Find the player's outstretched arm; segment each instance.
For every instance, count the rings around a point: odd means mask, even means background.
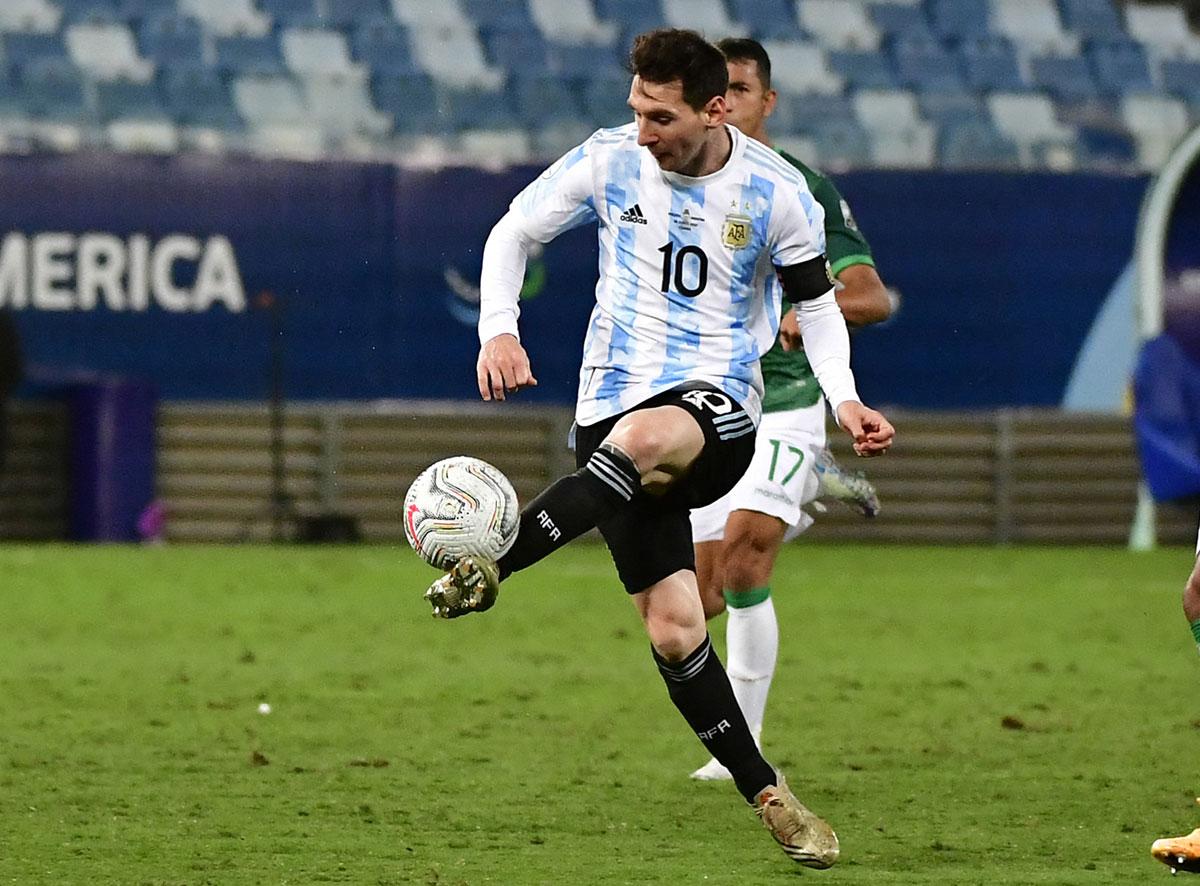
[[[516,337],[511,334],[505,333],[496,336],[485,342],[481,348],[477,362],[477,379],[479,391],[483,400],[505,400],[507,393],[538,384],[532,373],[528,356]]]
[[[847,400],[839,405],[837,411],[838,421],[841,426],[854,440],[853,448],[857,455],[864,457],[871,457],[885,454],[892,445],[895,433],[893,426],[881,413],[853,400]]]

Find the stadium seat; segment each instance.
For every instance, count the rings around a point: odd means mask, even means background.
[[[177,0],[117,0],[117,13],[120,19],[129,22],[133,25],[143,24],[155,18],[164,17],[175,17],[179,15]]]
[[[424,29],[445,28],[457,31],[466,30],[475,31],[475,24],[468,16],[459,0],[439,0],[431,3],[427,0],[390,0],[391,11],[395,19],[412,28],[420,27]]]
[[[661,0],[662,7],[666,24],[671,27],[695,29],[713,41],[724,37],[745,36],[750,32],[742,23],[731,20],[722,0]]]
[[[24,93],[32,116],[78,124],[92,119],[86,100],[83,76],[73,64],[64,59],[41,59],[27,65],[23,73]]]
[[[1180,59],[1169,59],[1163,61],[1160,68],[1162,83],[1164,90],[1173,95],[1186,99],[1194,105],[1200,105],[1200,61]]]
[[[533,129],[554,121],[579,121],[585,119],[579,98],[570,88],[564,78],[543,73],[539,75],[515,76],[510,79],[507,91],[511,96],[515,106],[517,122],[523,127]]]
[[[852,167],[865,165],[870,162],[870,135],[856,123],[850,120],[829,119],[816,123],[809,133],[815,145],[822,164],[823,171],[836,173]]]
[[[531,16],[543,36],[548,40],[570,44],[596,44],[611,46],[615,43],[619,30],[616,24],[599,20],[589,0],[529,0]]]
[[[375,108],[392,115],[396,132],[419,136],[443,133],[451,130],[449,117],[438,106],[436,102],[427,99],[436,95],[436,88],[431,77],[422,73],[375,75],[371,81],[371,94]],[[414,102],[414,96],[421,98]]]
[[[402,75],[418,73],[420,69],[412,53],[407,30],[394,20],[375,19],[362,24],[352,32],[352,50],[353,58],[374,73]]]
[[[933,33],[930,21],[922,5],[876,4],[870,8],[871,19],[884,37],[896,37],[933,38]]]
[[[549,162],[563,155],[590,137],[597,127],[581,120],[559,120],[541,127],[534,132],[532,149],[534,158],[543,162]]]
[[[1200,39],[1191,32],[1183,8],[1172,4],[1151,5],[1140,3],[1128,3],[1125,7],[1127,32],[1135,39],[1143,44],[1151,55],[1157,57],[1185,57],[1195,59],[1200,58]]]
[[[622,51],[627,51],[631,36],[663,25],[665,17],[659,0],[596,0],[596,13],[601,20],[621,29],[622,33],[618,41]]]
[[[1094,42],[1087,48],[1087,55],[1091,62],[1099,92],[1109,96],[1115,96],[1131,92],[1151,92],[1155,88],[1146,53],[1140,44],[1127,40],[1120,42]]]
[[[1145,169],[1155,171],[1161,167],[1174,147],[1179,143],[1190,128],[1187,109],[1182,102],[1159,95],[1132,95],[1122,99],[1120,104],[1121,116],[1127,128],[1135,137],[1138,147],[1138,162]]]
[[[772,125],[779,132],[808,133],[815,132],[825,121],[843,121],[858,126],[853,107],[848,99],[840,95],[821,95],[817,94],[799,95],[781,94],[777,106],[776,114],[772,119]]]
[[[528,31],[537,29],[525,0],[461,0],[464,11],[482,33],[494,30],[510,31]]]
[[[944,136],[948,127],[953,127],[963,123],[985,119],[985,114],[980,96],[973,92],[950,92],[935,91],[931,92],[917,92],[918,109],[921,117],[936,123]]]
[[[465,162],[490,168],[504,167],[527,161],[532,151],[532,143],[529,134],[521,130],[472,130],[461,133],[456,143],[462,158]]]
[[[1023,165],[1033,165],[1047,147],[1069,149],[1074,143],[1074,131],[1058,121],[1052,104],[1048,98],[1041,95],[998,93],[987,97],[989,112],[996,127],[1002,134],[1017,144]]]
[[[1080,125],[1077,129],[1077,149],[1080,160],[1092,169],[1126,169],[1133,164],[1137,157],[1135,141],[1120,127]]]
[[[1060,18],[1052,0],[990,0],[993,6],[992,23],[993,30],[1028,52],[1040,54],[1051,53],[1062,55],[1079,53],[1079,39],[1063,31]]]
[[[161,69],[181,64],[200,64],[204,62],[204,36],[202,26],[194,18],[161,16],[144,20],[138,31],[138,44],[142,55],[157,65]]]
[[[255,8],[251,0],[178,0],[178,9],[181,14],[195,17],[205,25],[206,29],[219,36],[243,35],[248,36],[264,36],[270,29],[270,19]]]
[[[303,127],[310,121],[309,112],[304,103],[301,91],[297,83],[288,76],[251,75],[240,76],[233,80],[232,87],[233,100],[240,116],[250,128],[255,129],[273,125]]]
[[[283,58],[289,70],[301,76],[314,75],[348,74],[358,69],[351,62],[345,37],[338,31],[320,28],[288,28],[281,33],[280,42]]]
[[[1067,101],[1084,101],[1096,97],[1097,89],[1087,62],[1080,56],[1045,56],[1030,59],[1030,74],[1033,84],[1057,99]]]
[[[217,71],[207,66],[186,64],[168,67],[161,72],[160,80],[166,112],[181,126],[227,130],[241,129],[242,122],[234,106],[228,89],[224,80]]]
[[[829,94],[842,93],[843,79],[831,70],[826,50],[814,43],[784,42],[767,41],[763,44],[772,61],[772,83],[778,90],[800,93],[811,93]]]
[[[105,137],[109,146],[117,151],[134,153],[174,154],[180,149],[179,134],[174,124],[168,119],[121,119],[110,122],[105,128]]]
[[[970,38],[975,39],[988,38],[993,35],[989,27],[991,8],[987,0],[930,0],[929,11],[935,32],[943,38],[958,39]]]
[[[805,36],[797,21],[794,4],[786,0],[731,0],[730,7],[734,19],[742,24],[744,30],[759,41],[801,41]]]
[[[4,0],[0,5],[0,31],[9,32],[51,33],[57,31],[62,17],[62,9],[46,0]]]
[[[536,29],[520,30],[497,29],[482,32],[482,36],[489,60],[500,68],[514,74],[545,72],[548,67],[546,44]]]
[[[51,60],[70,62],[67,49],[61,37],[57,34],[33,32],[0,33],[0,55],[8,64],[20,67],[25,67],[35,63]]]
[[[269,16],[276,28],[283,27],[301,28],[319,26],[323,20],[323,16],[317,0],[258,0],[258,6],[261,11]]]
[[[924,124],[910,128],[892,131],[871,131],[870,157],[872,165],[884,168],[929,168],[934,162],[936,155],[936,128],[929,124]]]
[[[279,124],[266,124],[250,129],[247,134],[247,142],[253,151],[271,157],[281,157],[286,159],[307,160],[316,160],[328,149],[324,133],[316,127],[311,125]]]
[[[899,83],[891,67],[888,57],[883,52],[865,52],[829,50],[829,67],[842,79],[847,86],[857,89],[891,89]]]
[[[67,26],[64,35],[69,55],[79,68],[85,71],[94,79],[125,79],[143,83],[150,81],[154,73],[154,63],[139,57],[133,35],[124,23],[85,22]]]
[[[326,0],[325,13],[326,21],[332,26],[348,30],[379,20],[394,22],[387,0]]]
[[[0,65],[0,120],[20,119],[24,121],[28,116],[28,109],[19,80],[8,66]]]
[[[259,36],[238,35],[218,37],[214,40],[216,64],[222,70],[235,75],[244,74],[275,75],[283,72],[284,67],[278,44],[273,35]]]
[[[912,34],[900,37],[892,41],[891,49],[898,82],[902,85],[921,91],[961,92],[965,85],[958,58],[946,50],[939,41],[927,35]]]
[[[456,89],[443,87],[437,90],[436,101],[439,111],[447,122],[449,132],[459,132],[467,130],[510,129],[516,125],[516,110],[513,104],[513,98],[507,90],[497,91],[475,88]]]
[[[440,83],[460,88],[479,87],[494,90],[500,88],[504,78],[503,72],[487,64],[479,38],[472,25],[462,29],[446,27],[417,25],[409,28],[411,45],[414,56],[420,67]]]
[[[1002,169],[1016,167],[1021,160],[1016,144],[999,133],[996,129],[983,119],[974,119],[949,124],[943,128],[940,141],[939,152],[941,162],[947,169]]]
[[[310,117],[328,134],[338,138],[353,135],[361,135],[377,138],[392,131],[392,116],[376,109],[371,100],[365,75],[356,71],[309,72],[302,80],[305,101]]]
[[[970,86],[982,92],[999,91],[1018,91],[1027,87],[1022,78],[1016,53],[1008,42],[1002,38],[972,38],[963,41],[960,48],[967,81]]]
[[[798,8],[800,25],[815,37],[819,43],[832,49],[855,51],[876,50],[880,44],[880,33],[868,17],[865,6],[855,0],[805,0]]]
[[[1063,26],[1071,33],[1085,40],[1119,41],[1128,39],[1122,21],[1112,0],[1060,0]]]
[[[169,116],[161,100],[157,89],[153,83],[144,82],[140,83],[123,80],[111,80],[95,83],[96,112],[100,122],[106,124],[116,119],[125,118],[147,120],[162,120]]]
[[[619,58],[614,47],[590,44],[565,44],[551,43],[546,48],[547,70],[564,77],[581,79],[589,76],[594,72],[616,69],[620,71]]]
[[[921,119],[915,95],[907,90],[863,90],[852,96],[851,103],[854,108],[856,117],[865,128],[873,132],[892,132],[910,129],[923,123]]]
[[[616,70],[610,70],[596,73],[583,81],[583,108],[584,118],[596,128],[605,128],[623,125],[632,121],[632,113],[627,103],[630,85],[629,77]]]
[[[55,0],[63,14],[62,23],[67,24],[82,22],[115,22],[119,20],[119,14],[115,4],[115,0]]]

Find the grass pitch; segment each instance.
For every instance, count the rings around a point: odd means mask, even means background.
[[[495,611],[449,623],[433,621],[419,596],[435,573],[402,549],[0,547],[0,883],[71,883],[767,884],[805,881],[845,884],[1119,884],[1167,882],[1167,871],[1147,855],[1151,840],[1200,825],[1197,686],[1200,665],[1177,602],[1192,556],[1182,549],[1147,555],[1092,549],[821,548],[800,543],[785,550],[775,581],[783,644],[764,737],[769,758],[784,767],[799,795],[838,828],[844,860],[831,872],[802,872],[783,856],[729,784],[693,784],[685,775],[707,757],[669,703],[638,622],[601,547],[576,545],[508,581]]]

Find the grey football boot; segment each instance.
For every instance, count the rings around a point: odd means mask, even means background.
[[[434,617],[450,619],[475,612],[485,611],[493,606],[498,595],[500,582],[498,567],[492,562],[481,558],[465,557],[456,562],[450,571],[435,581],[423,596],[432,606]]]

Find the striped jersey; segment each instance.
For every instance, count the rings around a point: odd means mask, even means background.
[[[632,124],[600,131],[552,165],[513,200],[509,211],[523,237],[545,243],[566,230],[592,221],[599,224],[599,270],[595,304],[586,333],[575,420],[584,427],[623,412],[653,396],[691,380],[711,383],[742,405],[757,425],[763,392],[759,360],[774,344],[781,315],[782,290],[772,266],[787,267],[824,255],[824,211],[812,195],[802,174],[771,149],[726,126],[733,148],[723,168],[700,178],[662,171],[649,151],[637,144],[637,126]]]

